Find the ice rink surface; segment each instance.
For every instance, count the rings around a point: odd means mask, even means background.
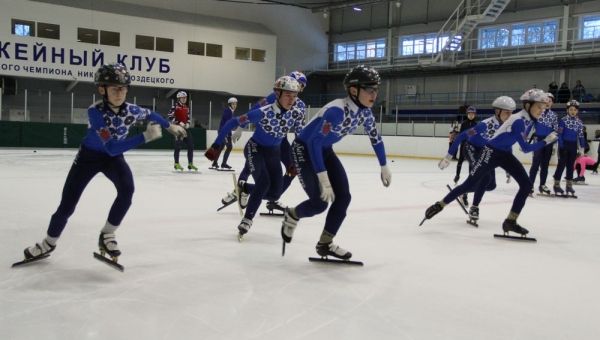
[[[495,239],[510,208],[518,184],[505,182],[504,171],[497,171],[498,189],[485,195],[480,211],[479,229],[466,224],[466,215],[455,202],[419,227],[426,208],[444,196],[454,175],[456,163],[441,172],[435,160],[397,159],[388,163],[394,175],[389,189],[382,186],[376,157],[341,156],[351,182],[352,202],[335,242],[354,253],[353,260],[364,261],[364,267],[309,263],[324,224],[325,214],[301,220],[284,258],[281,254],[280,217],[257,217],[243,243],[237,241],[237,226],[241,219],[235,204],[217,213],[221,198],[233,188],[231,174],[208,169],[209,163],[198,150],[194,156],[202,174],[174,173],[172,151],[131,151],[125,155],[133,171],[136,187],[132,206],[117,234],[125,272],[121,273],[92,258],[116,190],[102,174],[91,181],[50,258],[15,269],[10,265],[23,259],[23,249],[43,239],[51,216],[59,204],[63,183],[77,150],[1,149],[0,154],[1,211],[0,238],[0,339],[146,339],[212,339],[216,340],[261,339],[400,339],[421,340],[444,339],[599,339],[600,326],[600,177],[586,172],[589,186],[575,186],[579,199],[530,197],[518,221],[538,240],[536,244]],[[280,201],[293,206],[307,197],[296,179]],[[229,164],[240,171],[244,161],[241,153],[232,153]],[[468,175],[465,161],[462,180]]]

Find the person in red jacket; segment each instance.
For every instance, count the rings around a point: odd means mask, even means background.
[[[179,91],[176,96],[177,97],[177,101],[171,108],[168,114],[168,118],[171,123],[181,126],[187,131],[190,126],[190,112],[187,103],[188,97],[187,93],[183,91]],[[188,170],[192,170],[197,171],[198,169],[193,163],[193,155],[194,147],[192,135],[188,132],[186,137],[175,137],[174,160],[174,170],[183,170],[184,168],[180,165],[179,158],[182,142],[186,144],[187,148]]]

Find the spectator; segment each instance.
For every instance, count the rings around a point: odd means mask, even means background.
[[[596,164],[594,165],[596,170],[593,171],[594,174],[597,174],[597,170],[600,163],[600,144],[599,142],[597,153],[598,153],[597,160]],[[596,130],[595,132],[595,136],[594,141],[599,141],[600,143],[600,130]]]
[[[575,86],[571,92],[572,94],[572,99],[582,102],[583,101],[583,97],[586,93],[585,89],[580,80],[577,80]]]
[[[566,83],[562,82],[561,86],[558,91],[558,102],[561,103],[566,103],[569,101],[570,97],[570,90]]]
[[[592,172],[597,172],[597,162],[592,158],[578,153],[575,162],[574,169],[577,173],[577,177],[573,180],[575,184],[576,183],[585,183],[585,169],[594,171]]]
[[[587,133],[586,128],[586,126],[583,126],[583,134],[585,142],[584,147],[584,155],[588,153],[590,149],[590,147]]]
[[[558,96],[558,86],[556,82],[557,81],[553,81],[549,84],[548,89],[548,93],[552,94],[556,99]]]

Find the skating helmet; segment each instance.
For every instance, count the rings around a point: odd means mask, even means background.
[[[186,97],[187,99],[187,93],[183,91],[179,91],[176,96],[177,98],[181,98]]]
[[[289,76],[281,76],[275,83],[273,87],[274,92],[275,91],[286,91],[298,93],[300,90],[300,83],[295,79]]]
[[[567,101],[566,107],[567,109],[572,106],[577,107],[575,108],[579,108],[580,104],[578,101],[573,99],[568,102]]]
[[[368,67],[364,65],[359,65],[350,70],[345,77],[343,83],[346,90],[348,90],[350,87],[362,85],[371,85],[380,84],[381,79],[379,73],[374,69]]]
[[[102,85],[131,85],[131,78],[130,74],[127,69],[123,64],[117,63],[109,63],[101,66],[97,71],[94,76],[94,83],[99,86]]]
[[[228,104],[235,103],[239,102],[238,101],[235,97],[232,97],[228,99]]]
[[[546,94],[554,103],[555,99],[555,98],[553,94],[551,93],[546,93]]]
[[[520,97],[520,100],[524,103],[533,103],[538,102],[545,103],[549,103],[549,99],[547,95],[543,90],[534,88],[527,91]]]
[[[305,75],[301,72],[297,71],[293,71],[289,76],[295,79],[299,82],[304,86],[308,85],[307,84],[307,79]]]
[[[477,111],[475,107],[473,106],[469,106],[466,111],[467,113],[471,112],[476,113]]]
[[[515,110],[516,108],[516,104],[514,100],[510,97],[506,96],[502,96],[495,99],[492,104],[492,107],[498,109],[511,111],[511,112]]]

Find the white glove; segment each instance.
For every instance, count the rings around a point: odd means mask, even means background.
[[[392,175],[391,172],[388,167],[387,164],[383,166],[381,166],[381,179],[384,186],[388,188],[391,183],[391,179]]]
[[[326,202],[331,201],[332,203],[335,199],[335,195],[332,188],[326,171],[322,171],[324,172],[317,173],[321,194],[320,198],[324,201]]]
[[[451,154],[447,154],[438,164],[438,167],[442,170],[444,170],[446,168],[450,165],[452,159],[452,155]]]
[[[160,125],[154,122],[150,122],[147,126],[147,128],[145,132],[143,132],[143,135],[146,143],[148,143],[154,140],[158,139],[162,137],[162,130]]]
[[[188,129],[189,127],[189,123],[186,123],[184,126],[185,129]]]
[[[167,131],[177,137],[179,137],[183,138],[187,137],[187,134],[184,128],[178,125],[172,124],[170,124],[168,128],[167,126]]]
[[[554,147],[552,149],[552,154],[550,155],[554,156],[556,153],[557,146],[555,144]]]
[[[553,143],[557,140],[558,140],[558,134],[555,132],[553,132],[551,133],[545,137],[544,141],[546,142],[546,145],[549,145]]]
[[[506,179],[507,177],[506,183],[510,183],[511,181],[511,176],[507,171],[506,173]]]
[[[238,142],[241,137],[242,133],[244,129],[242,127],[238,127],[232,134],[232,139],[233,143]]]
[[[179,122],[178,125],[182,127],[185,127],[185,124],[183,122]]]

